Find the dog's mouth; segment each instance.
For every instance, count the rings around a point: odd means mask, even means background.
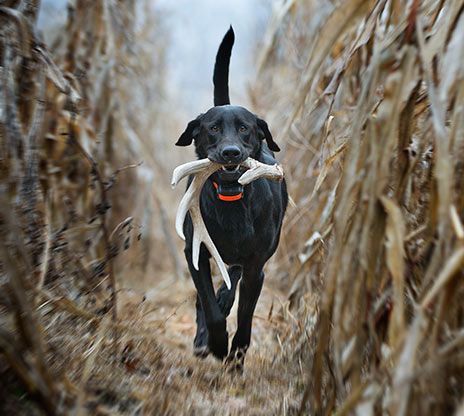
[[[219,178],[221,182],[228,183],[237,182],[240,177],[247,169],[240,164],[228,164],[222,166],[216,173]]]
[[[228,165],[222,166],[221,170],[227,172],[238,172],[240,170],[241,166],[242,165],[238,164],[236,165]]]
[[[233,196],[240,195],[243,191],[243,186],[237,182],[241,176],[247,169],[239,164],[233,165],[228,165],[223,165],[212,177],[218,195],[227,196]]]

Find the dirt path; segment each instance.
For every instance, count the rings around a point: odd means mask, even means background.
[[[192,282],[188,280],[179,280],[172,282],[161,282],[159,286],[147,291],[147,299],[159,308],[147,315],[148,322],[152,319],[157,322],[164,319],[164,328],[162,335],[164,340],[189,354],[192,352],[192,344],[196,329],[195,316],[195,300],[196,292]],[[255,343],[264,344],[274,343],[276,339],[275,326],[272,320],[274,306],[278,309],[285,299],[284,295],[271,287],[265,286],[258,303],[253,324],[253,336]],[[237,303],[236,301],[227,322],[230,339],[233,335],[236,327]]]
[[[127,317],[127,324],[152,333],[156,346],[139,344],[136,361],[137,383],[148,396],[144,401],[146,409],[169,414],[282,414],[291,409],[296,409],[301,391],[301,370],[289,361],[294,352],[291,348],[299,337],[291,316],[286,310],[285,296],[270,281],[266,282],[256,310],[253,325],[252,344],[247,355],[244,374],[230,374],[218,360],[211,357],[200,359],[193,356],[192,345],[195,332],[195,290],[191,281],[164,279],[151,289],[146,291],[144,300],[141,293],[126,290],[121,297],[122,315]],[[236,328],[236,301],[228,321],[228,332],[231,340]],[[131,340],[129,356],[136,348]]]

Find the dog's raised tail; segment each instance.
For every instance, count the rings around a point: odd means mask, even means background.
[[[229,68],[231,53],[235,38],[234,32],[232,26],[230,26],[221,43],[217,52],[213,78],[214,90],[214,106],[218,106],[230,104],[228,83],[229,73]]]

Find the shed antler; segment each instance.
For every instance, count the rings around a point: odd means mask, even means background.
[[[202,159],[183,164],[174,169],[171,184],[174,188],[185,176],[194,175],[192,182],[180,202],[176,217],[176,232],[184,241],[183,224],[188,211],[190,214],[193,226],[192,259],[194,268],[199,271],[199,257],[201,242],[205,245],[209,252],[216,262],[226,286],[230,289],[231,285],[227,269],[205,226],[200,209],[200,196],[204,183],[211,174],[220,169],[222,165],[211,161],[208,159]],[[251,158],[249,158],[240,164],[248,169],[237,181],[242,185],[246,185],[255,180],[262,177],[279,181],[283,179],[283,171],[281,167],[276,164],[272,165],[264,164]]]

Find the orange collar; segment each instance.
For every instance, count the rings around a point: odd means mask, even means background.
[[[241,192],[235,195],[225,195],[218,193],[218,198],[223,201],[230,202],[236,201],[241,199],[243,196],[243,192]],[[219,186],[218,185],[217,183],[213,181],[213,184],[216,190],[217,190]]]

